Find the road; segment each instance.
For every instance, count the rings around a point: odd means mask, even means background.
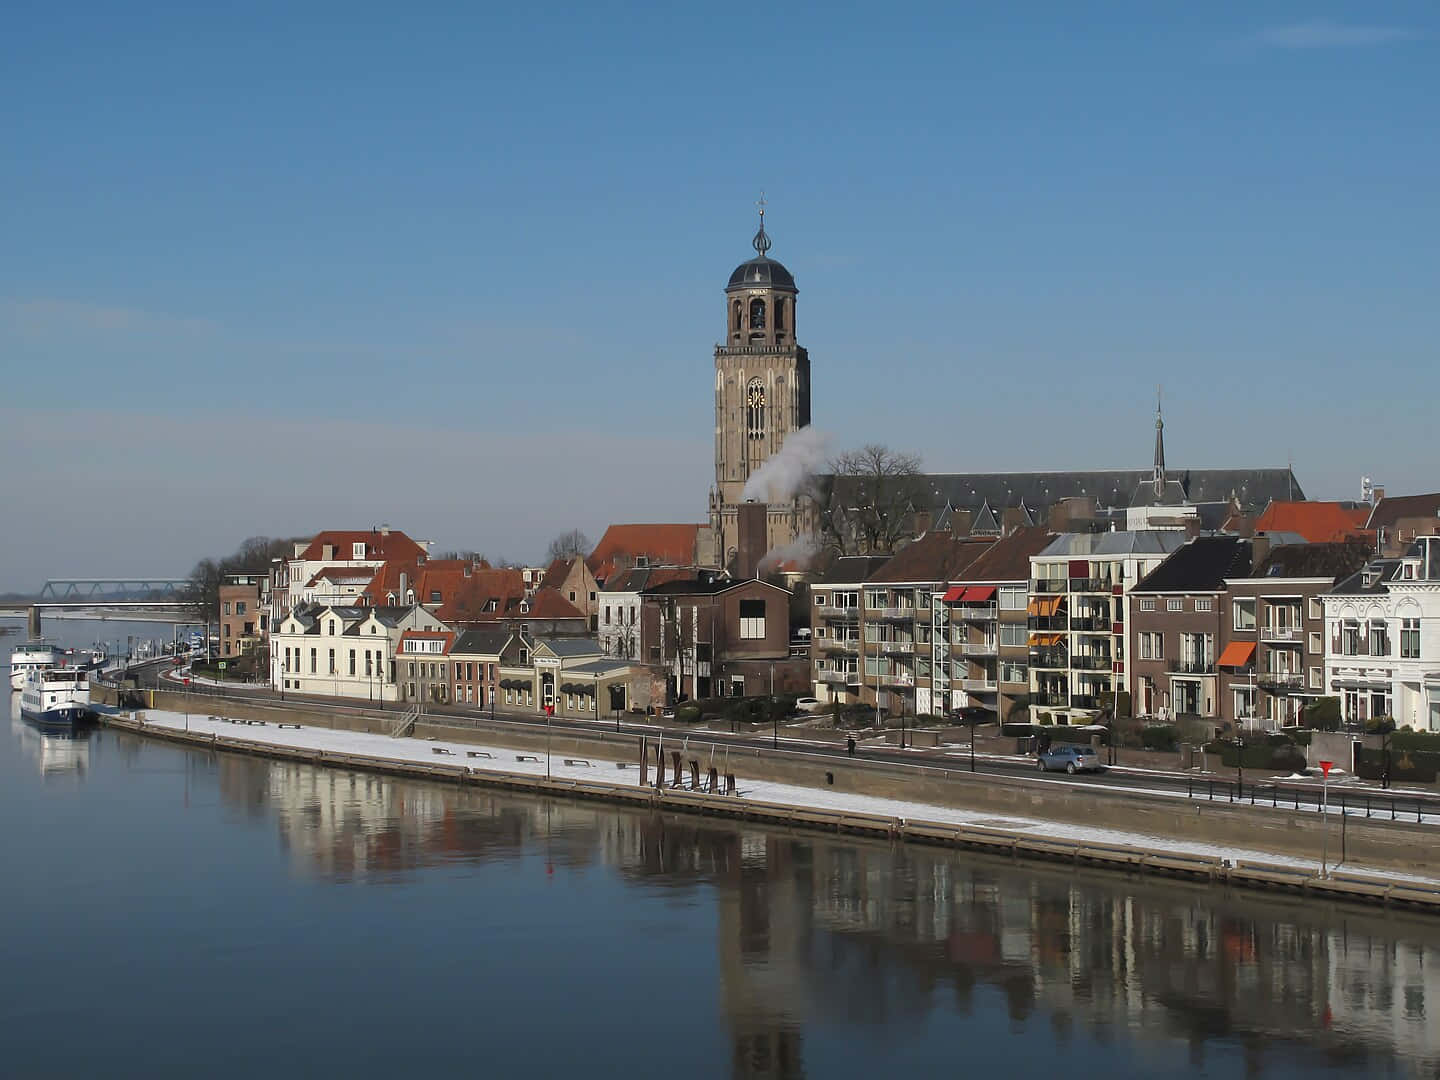
[[[640,737],[692,738],[730,747],[842,759],[849,758],[844,746],[828,740],[806,738],[795,730],[782,728],[777,742],[774,730],[748,725],[749,730],[729,732],[670,724],[664,725],[622,713],[617,725],[613,720],[587,721],[558,718],[549,720],[532,712],[501,708],[493,710],[456,705],[426,705],[426,721],[465,727],[484,722],[542,729],[548,725],[552,733],[593,733],[598,727]],[[1316,781],[1277,782],[1262,774],[1245,778],[1242,794],[1231,769],[1225,775],[1175,772],[1124,767],[1124,749],[1120,749],[1118,766],[1097,774],[1044,773],[1049,782],[1126,790],[1183,793],[1198,799],[1251,801],[1301,807],[1318,804],[1322,794]],[[1354,780],[1330,786],[1330,805],[1361,808],[1357,812],[1414,820],[1418,811],[1440,813],[1440,796],[1425,792],[1390,792]],[[927,770],[970,771],[972,761],[967,748],[905,748],[870,740],[859,747],[854,760]],[[396,705],[312,695],[281,694],[267,687],[232,686],[220,687],[192,683],[191,692],[201,699],[287,702],[318,708],[382,708],[400,713],[405,711]],[[1033,756],[979,754],[973,759],[975,773],[1008,776],[1025,775],[1040,778]],[[177,689],[175,682],[161,679],[168,664],[153,662],[133,670],[145,688]]]

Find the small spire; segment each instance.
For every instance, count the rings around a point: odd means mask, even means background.
[[[759,228],[752,241],[753,246],[760,257],[764,257],[771,248],[771,242],[765,230],[764,223],[766,201],[763,190],[756,204],[759,211]]]
[[[1157,402],[1155,451],[1153,469],[1153,481],[1155,493],[1157,498],[1163,495],[1165,483],[1165,465],[1163,435],[1162,392],[1161,387],[1157,385]]]

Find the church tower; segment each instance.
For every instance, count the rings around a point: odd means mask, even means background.
[[[810,424],[810,370],[808,352],[796,342],[796,286],[792,274],[780,263],[767,257],[772,244],[764,225],[765,203],[760,199],[760,225],[752,241],[757,256],[735,268],[726,287],[725,342],[715,347],[715,479],[710,498],[710,517],[722,565],[730,566],[739,548],[737,506],[746,500],[746,483],[781,446],[791,433]],[[766,549],[793,542],[803,530],[803,503],[793,489],[750,494],[762,501],[768,500]]]

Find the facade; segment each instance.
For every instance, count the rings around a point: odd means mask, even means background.
[[[512,634],[509,630],[496,627],[465,629],[456,640],[451,650],[455,702],[493,708],[499,681],[499,667],[501,652]]]
[[[933,634],[937,619],[933,601],[937,592],[943,594],[949,582],[965,576],[968,567],[994,544],[993,538],[963,538],[944,531],[931,531],[900,550],[867,578],[864,587],[861,638],[862,680],[861,697],[893,716],[927,716],[943,712],[949,680],[943,677],[939,683],[941,699],[936,701]]]
[[[1056,538],[1044,528],[1032,526],[1017,529],[996,542],[975,560],[945,591],[933,594],[934,631],[932,635],[932,708],[937,715],[961,709],[982,710],[990,722],[1008,719],[1012,711],[1028,702],[1028,609],[1030,560]]]
[[[399,639],[396,656],[398,695],[400,702],[428,704],[449,704],[452,700],[452,661],[451,654],[457,635],[448,629],[428,630],[412,630],[403,631]]]
[[[772,243],[765,230],[762,203],[759,228],[752,242],[757,256],[735,268],[725,289],[725,342],[715,346],[715,479],[710,495],[710,527],[716,539],[719,566],[729,567],[740,549],[736,508],[750,497],[767,505],[767,550],[790,543],[807,530],[807,509],[793,489],[746,490],[749,480],[778,451],[790,435],[811,423],[810,363],[807,351],[796,342],[796,302],[798,293],[793,276],[783,265],[767,257]]]
[[[221,658],[237,656],[251,652],[264,641],[269,629],[269,612],[265,596],[269,583],[268,573],[258,571],[239,571],[225,574],[218,589],[220,650]]]
[[[1237,659],[1231,649],[1225,621],[1227,579],[1250,576],[1252,541],[1234,536],[1200,536],[1176,550],[1131,590],[1129,661],[1134,710],[1139,716],[1187,716],[1219,720],[1225,695],[1219,675],[1219,661]]]
[[[400,701],[396,659],[402,635],[409,630],[438,631],[449,630],[420,605],[401,607],[318,607],[293,609],[272,632],[270,658],[272,688],[282,691],[375,701]]]
[[[1126,667],[1126,630],[1131,610],[1130,593],[1134,586],[1185,541],[1185,533],[1173,530],[1062,534],[1031,560],[1030,594],[1028,603],[1030,703],[1036,709],[1055,712],[1071,723],[1093,720],[1110,696],[1131,689]]]
[[[556,559],[547,570],[540,587],[552,590],[576,608],[585,621],[581,631],[595,633],[598,628],[597,608],[598,598],[598,582],[583,558],[577,556],[572,559]]]
[[[647,662],[664,670],[670,700],[807,691],[808,687],[808,661],[790,659],[789,624],[790,595],[786,590],[759,580],[734,581],[717,573],[703,573],[697,578],[667,582],[641,590],[641,622]]]
[[[1440,493],[1434,493],[1404,496],[1386,496],[1383,488],[1374,488],[1375,503],[1365,523],[1365,528],[1376,536],[1376,553],[1383,557],[1398,557],[1404,554],[1414,540],[1435,534],[1440,516]]]
[[[648,655],[643,635],[641,593],[646,588],[677,580],[695,580],[701,572],[697,566],[649,566],[614,572],[597,592],[597,635],[603,655],[623,659],[639,659]]]
[[[863,610],[861,602],[865,580],[888,561],[888,556],[840,556],[811,582],[811,679],[814,697],[825,703],[857,703],[861,702],[861,639],[863,631]]]
[[[1330,695],[1340,699],[1343,719],[1356,722],[1391,717],[1396,725],[1440,732],[1440,536],[1428,535],[1414,539],[1399,558],[1377,558],[1321,598],[1325,620],[1325,683]]]
[[[297,544],[294,556],[288,560],[284,575],[287,610],[309,603],[352,603],[363,587],[350,596],[336,595],[332,578],[319,579],[320,572],[328,570],[349,570],[358,573],[368,569],[372,575],[389,560],[413,561],[424,560],[426,550],[402,532],[390,530],[387,525],[367,531],[330,530],[319,533],[305,545]]]

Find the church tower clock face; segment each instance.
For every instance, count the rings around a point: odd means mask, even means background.
[[[776,453],[790,434],[810,423],[810,377],[808,353],[796,340],[798,290],[789,269],[767,255],[772,243],[765,227],[763,198],[760,204],[760,224],[752,242],[757,256],[734,269],[725,290],[725,338],[715,349],[715,478],[711,501],[711,518],[723,559],[735,546],[735,507],[748,498],[770,502],[769,524],[772,544],[792,542],[799,527],[799,504],[793,492],[745,492],[747,481]]]

